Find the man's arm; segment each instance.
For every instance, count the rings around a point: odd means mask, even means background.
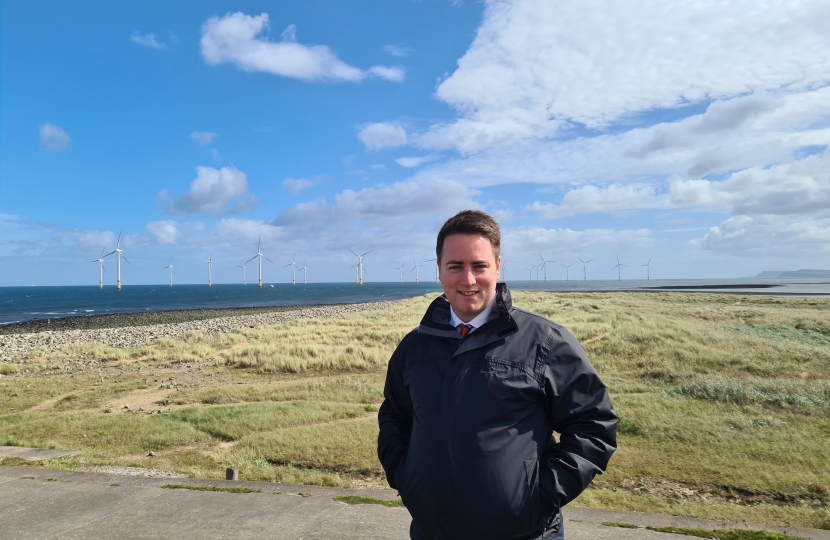
[[[552,510],[560,508],[578,496],[590,483],[596,474],[603,473],[616,447],[617,417],[611,405],[606,388],[598,376],[578,341],[566,329],[556,328],[545,370],[545,391],[549,417],[554,431],[560,434],[559,442],[547,448],[540,460],[540,487],[544,500]]]
[[[397,488],[394,476],[397,467],[405,457],[409,443],[412,426],[412,407],[409,393],[403,382],[403,356],[402,349],[405,338],[393,354],[388,365],[384,393],[384,401],[380,408],[378,416],[379,423],[378,456],[385,471],[388,483],[393,488]]]

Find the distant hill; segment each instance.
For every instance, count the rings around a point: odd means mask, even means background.
[[[779,279],[802,278],[809,278],[830,279],[830,270],[810,269],[802,269],[795,271],[763,271],[756,275],[756,278]]]

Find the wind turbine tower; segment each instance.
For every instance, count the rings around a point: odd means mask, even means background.
[[[262,287],[262,259],[268,260],[269,262],[273,262],[262,254],[260,249],[261,243],[261,238],[258,242],[258,251],[257,255],[246,261],[246,263],[258,258],[259,258],[259,287]]]
[[[298,268],[298,270],[302,270],[304,274],[304,285],[307,284],[307,260],[306,262],[305,260],[304,265],[302,268]]]
[[[419,281],[418,269],[419,267],[423,267],[423,265],[418,264],[414,257],[413,258],[413,262],[415,266],[414,266],[413,270],[414,270],[416,274],[416,278],[415,282],[418,283]]]
[[[650,262],[652,259],[651,257],[645,265],[638,265],[646,267],[647,271],[647,280],[650,281]]]
[[[618,281],[621,281],[621,267],[626,267],[628,266],[621,263],[620,264],[619,258],[617,255],[617,264],[614,268],[613,266],[611,270],[616,269],[618,270]]]
[[[212,285],[212,256],[209,256],[209,260],[205,262],[208,264],[208,286],[211,287]]]
[[[583,263],[583,271],[584,281],[587,281],[587,269],[586,271],[587,264],[593,261],[593,259],[587,261],[583,261],[583,260],[577,257],[578,260]]]
[[[285,267],[292,266],[292,284],[296,286],[296,272],[297,266],[295,262],[295,261],[296,251],[292,257],[292,262],[286,265],[285,266]]]
[[[173,284],[173,271],[172,258],[171,256],[171,261],[167,267],[163,267],[162,269],[169,269],[170,271],[170,280],[169,284],[172,288]]]
[[[546,271],[546,267],[547,263],[552,263],[557,261],[553,260],[545,260],[541,253],[539,255],[542,261],[542,265],[544,272],[544,282],[547,282]]]
[[[358,265],[357,265],[350,266],[356,270],[356,283],[360,284],[359,275],[359,269]]]
[[[397,268],[400,272],[400,281],[402,284],[403,280],[403,268],[405,267],[405,263],[400,267],[395,267],[396,270]]]
[[[107,257],[113,254],[117,254],[117,289],[120,290],[122,288],[120,276],[120,269],[121,267],[120,262],[122,258],[129,264],[129,262],[123,254],[123,250],[120,249],[120,244],[121,232],[120,230],[116,248],[116,249],[103,257]]]
[[[100,277],[99,280],[99,288],[103,288],[103,273],[104,269],[103,264],[103,255],[104,249],[102,249],[102,251],[98,259],[91,261],[90,262],[90,263],[99,262],[100,269],[99,270]]]
[[[244,269],[243,270],[243,286],[246,286],[246,265],[242,265],[242,266],[237,265],[236,267]]]
[[[573,263],[569,265],[566,265],[562,264],[562,266],[566,268],[566,281],[569,281],[569,270],[570,266],[573,266]]]
[[[529,272],[529,281],[532,281],[532,271],[534,267],[531,264],[531,267],[527,268]]]
[[[363,260],[365,256],[369,253],[373,251],[373,250],[368,251],[361,255],[356,254],[353,250],[349,249],[353,254],[358,257],[358,279],[357,281],[359,285],[363,285]]]
[[[435,268],[436,266],[436,274],[435,281],[437,285],[439,282],[439,267],[437,262],[437,258],[435,259],[431,259],[423,262],[434,262],[436,263]]]

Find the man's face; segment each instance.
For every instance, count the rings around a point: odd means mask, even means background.
[[[445,237],[439,269],[439,275],[443,290],[457,316],[465,322],[469,322],[485,309],[494,295],[500,271],[500,259],[496,260],[490,240],[485,237],[472,234],[456,234]]]

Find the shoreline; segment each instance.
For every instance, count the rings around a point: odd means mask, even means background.
[[[49,318],[36,318],[0,324],[0,336],[76,330],[94,330],[139,327],[167,324],[187,323],[229,317],[235,317],[274,313],[294,312],[317,308],[392,303],[406,299],[382,301],[350,302],[323,304],[221,307],[200,307],[189,309],[159,310],[153,311],[130,311],[100,314],[82,314]],[[777,284],[749,285],[738,284],[727,286],[708,285],[640,287],[632,289],[602,290],[547,290],[516,288],[510,290],[531,293],[575,294],[654,293],[670,293],[689,294],[696,293],[747,296],[762,296],[786,298],[830,298],[830,292],[788,292],[774,290],[782,285]]]
[[[195,332],[213,336],[219,333],[229,333],[241,328],[283,324],[297,320],[319,318],[338,318],[350,314],[390,307],[401,300],[347,304],[259,308],[218,308],[214,310],[186,310],[142,313],[71,317],[64,319],[65,326],[49,324],[42,320],[38,321],[49,329],[26,332],[5,332],[0,340],[0,362],[26,361],[29,353],[39,349],[54,352],[62,347],[93,342],[117,348],[130,348],[143,346],[162,338],[175,338],[184,334]],[[68,327],[76,323],[89,323],[92,317],[109,318],[113,325],[107,327]],[[144,315],[155,318],[173,318],[165,322],[156,320],[143,325],[128,324],[131,320]],[[25,327],[31,323],[22,323]]]

